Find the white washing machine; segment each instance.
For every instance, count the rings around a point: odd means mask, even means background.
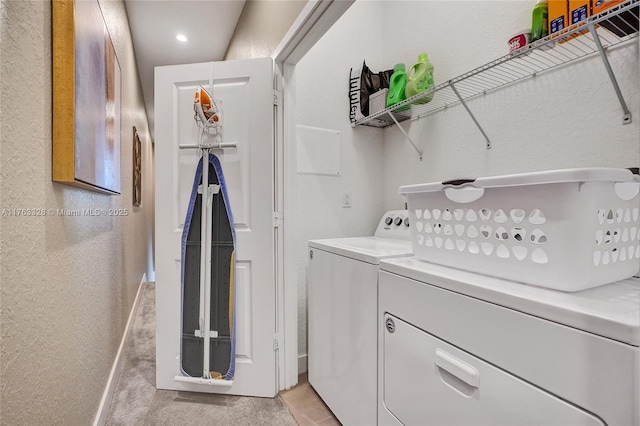
[[[379,292],[379,425],[437,425],[574,426],[579,425],[638,426],[640,422],[640,279],[634,278],[574,293],[566,293],[512,282],[433,264],[410,257],[382,261],[380,267]]]
[[[374,236],[318,240],[309,240],[308,289],[308,335],[309,357],[308,374],[309,382],[343,425],[375,425],[377,416],[377,322],[378,267],[381,259],[412,254],[406,210],[388,212],[382,217]]]

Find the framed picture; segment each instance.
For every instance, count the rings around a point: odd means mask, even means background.
[[[141,142],[138,135],[136,127],[134,125],[133,130],[133,158],[133,205],[136,206],[141,206],[142,194],[142,159]]]
[[[114,47],[97,0],[52,0],[53,29],[53,120],[52,177],[54,181],[111,194],[119,194],[121,190],[120,125],[121,91],[121,73]]]

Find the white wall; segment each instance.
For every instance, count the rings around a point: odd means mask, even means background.
[[[279,44],[283,37],[306,4],[307,0],[281,0],[277,1],[265,0],[247,0],[227,49],[224,60],[269,57]]]
[[[373,128],[351,128],[348,118],[349,109],[348,88],[349,68],[360,68],[364,58],[372,70],[378,71],[384,69],[383,35],[378,26],[369,24],[383,21],[382,8],[356,2],[296,66],[296,111],[298,124],[340,131],[340,158],[341,168],[339,177],[298,174],[297,194],[298,312],[298,344],[300,356],[305,357],[307,348],[307,297],[306,274],[308,250],[307,243],[308,239],[329,238],[339,236],[369,235],[374,231],[383,209],[383,144],[384,132]],[[352,195],[352,208],[341,208],[341,196],[343,191],[350,191]]]
[[[128,209],[129,215],[122,217],[42,216],[32,217],[0,216],[1,334],[0,423],[15,425],[53,424],[62,425],[88,425],[93,421],[141,279],[151,265],[148,254],[153,212],[152,152],[147,122],[124,3],[120,0],[99,2],[122,70],[121,138],[122,195],[106,195],[51,182],[52,94],[51,1],[1,1],[0,36],[2,120],[0,126],[0,209]],[[141,207],[132,207],[132,128],[136,125],[143,145],[143,198]]]
[[[631,167],[640,164],[640,87],[638,76],[638,43],[607,53],[634,119],[632,124],[622,125],[622,112],[601,60],[592,58],[551,71],[470,101],[469,105],[491,139],[494,148],[486,151],[484,138],[461,105],[403,126],[424,151],[423,162],[397,128],[377,129],[363,127],[349,128],[347,83],[349,67],[359,67],[363,58],[373,70],[391,69],[397,63],[414,64],[420,52],[426,52],[434,65],[436,85],[507,54],[507,39],[528,26],[535,1],[360,1],[354,5],[296,67],[298,124],[337,129],[342,132],[342,175],[338,178],[298,175],[298,194],[299,354],[306,354],[306,293],[307,239],[328,237],[342,237],[371,233],[383,211],[404,207],[404,198],[397,194],[400,185],[458,178],[572,167],[604,166]],[[353,191],[354,207],[349,210],[340,207],[340,192]]]

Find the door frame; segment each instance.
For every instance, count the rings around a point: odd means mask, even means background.
[[[277,119],[275,125],[276,136],[274,141],[275,181],[276,202],[275,211],[283,213],[281,228],[277,229],[276,271],[277,335],[282,344],[277,355],[279,390],[288,389],[298,383],[298,346],[297,291],[298,279],[296,259],[296,193],[297,189],[296,144],[296,126],[295,107],[296,103],[295,66],[302,58],[356,0],[309,0],[272,55],[274,62],[275,89],[282,92],[282,114]]]

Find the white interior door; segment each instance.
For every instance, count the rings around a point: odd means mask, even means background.
[[[273,190],[273,64],[270,58],[217,62],[160,67],[155,69],[156,239],[156,307],[157,311],[156,384],[159,389],[167,389],[273,397],[277,393],[275,339],[276,327],[276,308],[274,274]],[[181,337],[181,237],[199,154],[198,150],[179,150],[178,144],[197,144],[199,131],[194,120],[193,100],[196,89],[201,84],[215,97],[222,100],[223,142],[236,142],[238,147],[224,150],[220,157],[236,228],[236,372],[231,388],[175,382],[174,376],[181,375],[179,358]]]

